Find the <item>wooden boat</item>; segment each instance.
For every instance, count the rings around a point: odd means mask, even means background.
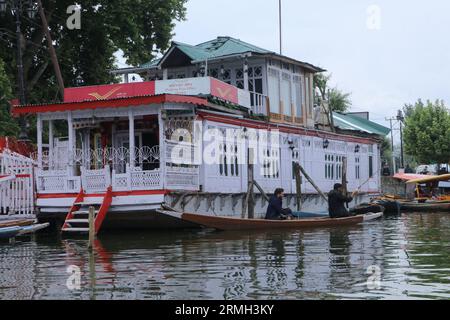
[[[382,206],[378,204],[370,203],[364,203],[366,204],[361,204],[350,210],[351,213],[358,215],[363,215],[371,213],[383,212],[384,213],[385,212],[385,208]]]
[[[227,217],[210,216],[197,214],[173,212],[174,211],[157,211],[160,213],[184,220],[204,227],[227,231],[250,230],[256,230],[291,229],[315,228],[320,227],[333,227],[349,225],[355,225],[381,218],[383,214],[382,212],[337,219],[325,218],[326,217],[318,218],[302,219],[278,221],[258,219],[246,219]]]
[[[300,219],[311,218],[317,218],[328,217],[330,213],[326,212],[318,213],[300,212],[293,212],[292,215],[296,218]]]
[[[409,184],[424,184],[440,182],[449,181],[450,179],[450,174],[443,174],[445,175],[434,176],[430,176],[422,177],[415,179],[410,180],[405,183]]]
[[[377,199],[372,202],[374,204],[382,206],[385,210],[384,213],[387,214],[394,214],[399,215],[401,212],[401,206],[400,202],[392,199],[385,198],[383,199]]]
[[[27,235],[32,234],[38,231],[42,230],[46,228],[51,224],[49,223],[46,223],[42,224],[37,224],[29,226],[21,227],[21,230],[18,235],[19,236]]]
[[[422,203],[415,201],[408,201],[410,202],[404,201],[406,202],[400,202],[401,207],[401,211],[413,213],[414,212],[428,212],[432,213],[437,212],[450,212],[450,201],[430,201],[423,203]]]
[[[8,227],[0,228],[0,239],[8,239],[13,238],[19,234],[22,229],[21,227],[17,226],[13,227]]]
[[[29,226],[34,224],[35,222],[35,220],[31,219],[24,219],[22,220],[10,220],[0,221],[0,228],[12,227],[21,226]]]

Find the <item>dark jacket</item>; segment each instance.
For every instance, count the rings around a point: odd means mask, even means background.
[[[283,213],[282,203],[282,199],[277,197],[274,195],[269,199],[269,204],[267,209],[266,218],[268,220],[280,220]]]
[[[348,211],[345,207],[345,204],[353,201],[353,197],[343,195],[341,192],[334,190],[329,193],[328,197],[329,209],[329,214],[331,218],[336,218],[347,217],[350,215]]]

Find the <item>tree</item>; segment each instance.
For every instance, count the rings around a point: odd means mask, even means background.
[[[330,90],[330,97],[329,97],[331,109],[336,112],[341,112],[343,113],[348,112],[352,105],[352,103],[350,98],[351,94],[349,93],[344,93],[339,90],[340,89],[334,88]]]
[[[323,101],[328,100],[331,110],[337,112],[348,112],[352,105],[351,94],[349,93],[345,93],[340,90],[336,87],[331,89],[328,82],[331,80],[332,74],[327,75],[322,73],[314,75],[314,84],[315,88],[320,94],[319,99]]]
[[[10,114],[10,110],[9,101],[12,96],[10,83],[4,69],[4,63],[0,58],[0,136],[15,136],[19,133],[19,128],[16,122],[12,118]]]
[[[413,105],[406,105],[404,109],[406,117],[404,132],[404,140],[406,153],[412,156],[419,162],[427,164],[438,164],[449,163],[450,157],[450,116],[442,100],[434,103],[428,101],[424,104],[420,99]]]
[[[57,53],[66,87],[82,85],[94,85],[118,81],[109,71],[114,68],[116,51],[122,50],[128,64],[137,65],[152,59],[159,53],[167,49],[173,35],[174,21],[185,20],[185,5],[188,0],[88,0],[78,1],[81,6],[81,29],[69,30],[66,23],[70,15],[66,12],[68,7],[74,4],[74,0],[42,0],[55,48]],[[37,102],[58,100],[58,88],[55,75],[51,64],[46,41],[39,14],[32,20],[25,13],[22,17],[22,34],[23,62],[28,102]],[[8,14],[0,19],[0,57],[5,63],[6,73],[12,84],[16,84],[16,24],[12,15]]]
[[[385,163],[391,164],[392,162],[392,147],[390,139],[389,140],[386,136],[382,141],[381,146],[381,154],[382,162]]]

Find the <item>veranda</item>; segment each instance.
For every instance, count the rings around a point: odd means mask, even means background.
[[[87,194],[105,192],[111,185],[114,192],[128,192],[148,190],[180,190],[197,191],[199,187],[199,167],[194,165],[180,165],[172,159],[172,149],[183,144],[185,152],[194,153],[195,145],[178,137],[173,136],[174,128],[185,130],[188,138],[193,131],[194,117],[193,104],[170,102],[169,96],[155,96],[151,97],[80,103],[83,107],[70,108],[70,104],[58,112],[39,112],[37,118],[38,151],[35,155],[38,166],[36,176],[38,194],[70,194],[79,193],[82,188]],[[57,126],[67,126],[67,137],[55,136],[55,127]],[[48,132],[48,140],[43,143],[44,131]]]

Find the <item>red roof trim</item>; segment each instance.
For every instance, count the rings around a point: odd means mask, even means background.
[[[163,94],[164,95],[134,97],[105,100],[66,103],[62,103],[42,105],[36,105],[14,106],[12,112],[16,116],[26,114],[35,114],[53,112],[58,112],[82,110],[86,110],[110,108],[114,108],[138,106],[149,104],[176,103],[184,103],[207,106],[208,104],[206,99],[191,96],[173,95]]]
[[[284,133],[298,134],[306,136],[317,137],[325,139],[331,139],[341,141],[365,144],[372,144],[377,140],[368,138],[363,138],[352,136],[331,133],[322,131],[312,130],[304,128],[297,128],[285,126],[281,124],[269,123],[262,123],[256,120],[231,118],[226,116],[216,115],[212,115],[206,112],[198,112],[199,116],[206,120],[227,124],[246,127],[247,128],[257,129],[274,130],[279,130]]]

